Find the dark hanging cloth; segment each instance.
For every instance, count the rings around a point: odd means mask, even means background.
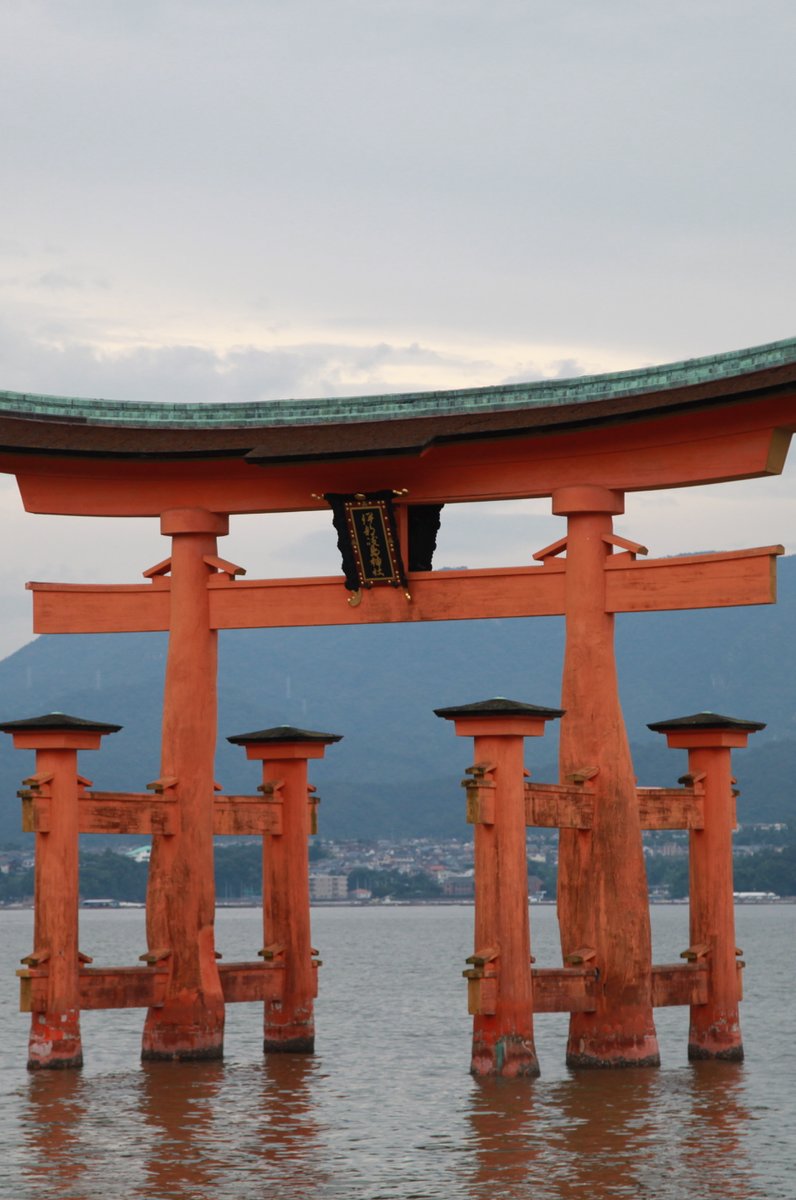
[[[326,493],[324,497],[331,507],[341,555],[346,587],[351,591],[383,585],[408,588],[399,546],[392,490],[368,493],[346,494]]]
[[[410,571],[430,571],[441,521],[441,512],[443,505],[408,505],[408,554]]]

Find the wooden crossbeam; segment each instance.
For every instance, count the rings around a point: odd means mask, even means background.
[[[526,825],[534,827],[587,829],[593,826],[594,800],[594,791],[581,785],[539,784],[527,781],[525,790]]]
[[[80,1010],[138,1007],[157,1007],[163,1003],[169,970],[166,966],[145,967],[107,968],[81,967],[79,972]],[[17,971],[20,982],[20,1012],[47,1012],[48,969],[44,968],[24,968]]]
[[[576,967],[564,967],[560,968],[532,968],[534,1012],[590,1012],[595,1010],[596,974],[594,968]]]
[[[401,622],[562,615],[565,609],[566,558],[552,558],[539,566],[411,573],[410,580],[412,601],[408,604],[401,589],[381,588],[363,592],[361,604],[351,607],[340,577],[264,580],[234,580],[223,574],[208,575],[212,629],[326,626]],[[784,551],[780,545],[742,551],[637,561],[625,553],[606,558],[606,610],[618,613],[765,604],[775,602],[775,558]],[[149,583],[125,585],[82,585],[32,582],[27,585],[33,595],[35,633],[142,632],[169,629],[169,579],[163,575]]]
[[[218,963],[218,969],[225,1003],[253,1002],[279,999],[284,989],[285,971],[284,963],[274,962],[241,962],[237,963]]]
[[[702,791],[691,788],[638,788],[637,792],[641,829],[648,830],[704,829],[704,795]]]
[[[652,1002],[654,1007],[669,1006],[706,1004],[708,999],[708,968],[706,964],[677,963],[652,965]]]
[[[230,835],[235,836],[273,834],[280,835],[283,831],[283,806],[281,802],[248,795],[219,795],[215,797],[213,813],[213,831],[216,836]]]
[[[79,974],[80,1010],[94,1010],[139,1007],[158,1007],[163,1005],[169,970],[166,964],[141,967],[81,967]],[[279,999],[284,987],[284,964],[260,962],[218,963],[225,1003],[261,1001]],[[20,1011],[35,1013],[47,1011],[48,968],[24,968],[17,971],[20,982]]]

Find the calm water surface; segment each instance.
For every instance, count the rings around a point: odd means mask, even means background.
[[[737,912],[738,938],[748,964],[742,1013],[747,1059],[744,1065],[686,1063],[687,1009],[657,1010],[662,1070],[571,1074],[563,1064],[567,1018],[555,1014],[536,1018],[537,1047],[543,1074],[539,1081],[473,1081],[468,1074],[470,1025],[461,971],[472,940],[472,908],[313,909],[314,940],[324,958],[317,1012],[317,1054],[311,1059],[261,1058],[261,1006],[229,1006],[224,1063],[142,1066],[138,1061],[143,1010],[83,1014],[84,1070],[30,1075],[25,1071],[27,1018],[18,1013],[15,968],[31,947],[32,913],[0,911],[0,1145],[0,1196],[21,1200],[89,1200],[107,1196],[136,1200],[360,1200],[465,1197],[474,1200],[569,1200],[638,1197],[740,1200],[796,1200],[796,1054],[792,1027],[796,906],[746,906]],[[133,964],[144,947],[142,911],[81,912],[81,948],[98,963]],[[261,943],[259,911],[229,909],[218,914],[218,944],[226,959],[253,958]],[[674,961],[687,943],[687,910],[681,906],[654,909],[655,961]],[[534,951],[540,966],[557,963],[555,911],[536,907],[531,914]]]

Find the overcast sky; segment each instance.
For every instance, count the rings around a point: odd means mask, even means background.
[[[740,348],[795,335],[794,153],[796,7],[791,0],[673,0],[652,5],[625,0],[0,0],[2,222],[0,234],[0,388],[132,400],[228,401],[428,389],[607,371]],[[155,522],[94,522],[23,515],[13,481],[0,481],[4,539],[0,586],[5,612],[0,655],[31,637],[24,579],[131,580],[165,553]],[[779,480],[631,497],[620,530],[659,553],[782,542],[796,550],[796,467]],[[448,513],[440,545],[440,565],[522,562],[561,531],[542,503]],[[325,515],[236,519],[222,550],[258,576],[336,571],[335,541]]]

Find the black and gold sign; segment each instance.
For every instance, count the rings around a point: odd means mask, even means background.
[[[351,591],[383,585],[406,588],[406,578],[398,541],[392,491],[374,493],[340,494],[326,493],[325,498],[332,509],[345,578],[346,587]]]
[[[405,583],[398,548],[392,528],[392,524],[385,500],[372,500],[362,499],[346,503],[346,521],[356,561],[360,585],[368,587],[381,584],[400,586]]]

